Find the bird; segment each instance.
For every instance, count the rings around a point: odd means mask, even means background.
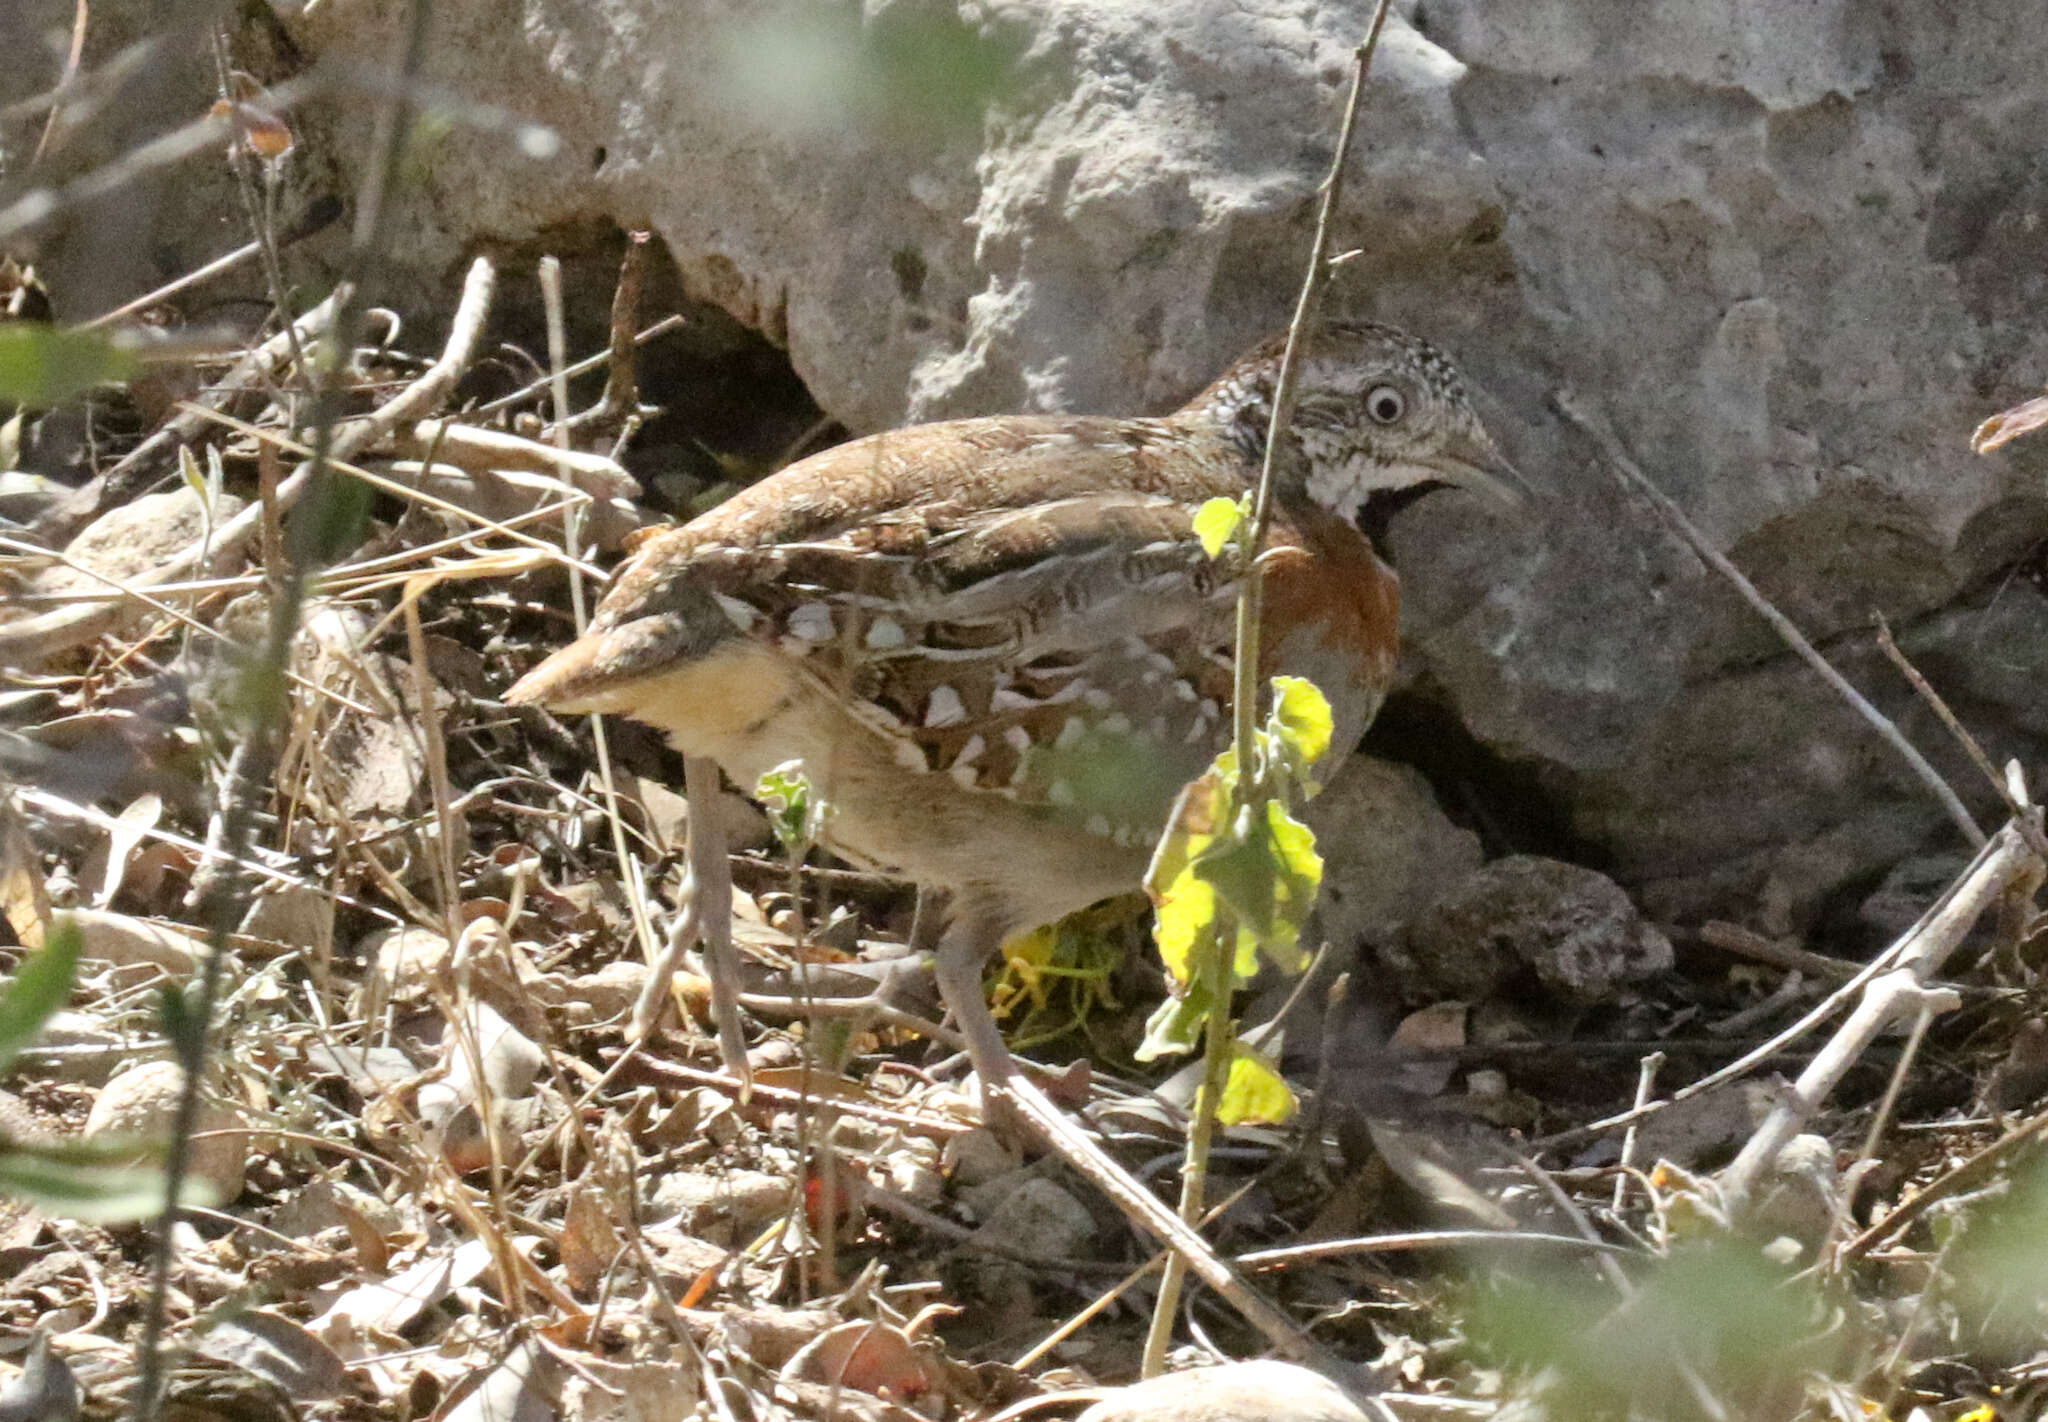
[[[623,715],[665,732],[690,766],[715,764],[742,789],[795,760],[828,806],[820,839],[843,858],[937,891],[947,916],[934,959],[939,987],[986,1088],[1014,1101],[1054,1146],[1148,1230],[1186,1246],[1190,1232],[1148,1192],[1100,1180],[1107,1157],[1017,1070],[983,998],[982,965],[1008,938],[1138,885],[1176,797],[1230,739],[1236,560],[1206,551],[1193,524],[1205,501],[1243,496],[1258,481],[1286,337],[1256,345],[1180,408],[1160,417],[1017,413],[950,420],[862,437],[805,458],[636,547],[582,634],[515,683],[505,699],[561,712]],[[1390,514],[1433,489],[1462,489],[1514,507],[1527,489],[1484,425],[1454,361],[1426,340],[1383,323],[1325,323],[1302,341],[1288,456],[1280,459],[1265,550],[1260,673],[1304,676],[1325,695],[1335,724],[1323,777],[1361,737],[1393,681],[1399,644],[1399,580],[1374,545]],[[1252,1318],[1271,1336],[1286,1320]]]

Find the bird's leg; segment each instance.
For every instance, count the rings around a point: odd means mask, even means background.
[[[739,1005],[739,965],[732,940],[732,869],[720,811],[721,781],[717,764],[701,757],[685,757],[685,792],[689,807],[687,855],[698,937],[702,943],[711,987],[714,1021],[725,1066],[750,1085],[745,1036]]]
[[[936,970],[941,995],[961,1032],[986,1094],[1010,1103],[1044,1142],[1095,1187],[1104,1192],[1137,1228],[1183,1256],[1194,1273],[1226,1299],[1285,1356],[1301,1362],[1322,1351],[1283,1311],[1257,1292],[1214,1252],[1201,1235],[1135,1180],[1047,1098],[1022,1072],[1003,1040],[982,992],[981,966],[996,935],[967,915],[957,916],[937,949]]]
[[[739,968],[733,946],[731,926],[732,873],[723,826],[719,818],[720,777],[715,762],[695,757],[685,757],[685,792],[689,807],[685,872],[677,915],[631,1018],[631,1030],[636,1039],[646,1036],[659,1022],[672,990],[673,970],[692,941],[702,941],[721,1055],[726,1066],[747,1086],[751,1082],[739,998]]]

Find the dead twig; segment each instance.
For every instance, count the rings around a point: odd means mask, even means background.
[[[546,393],[556,377],[551,372],[510,393],[487,402],[472,412],[469,418],[480,420]],[[686,317],[673,313],[639,332],[631,338],[636,348],[685,325]],[[590,372],[611,359],[610,347],[605,351],[583,358],[564,367],[560,373],[566,379]]]
[[[1990,454],[2012,440],[2031,433],[2048,424],[2048,395],[2035,397],[1990,417],[1980,424],[1971,436],[1970,447],[1976,454]]]
[[[1996,836],[1924,921],[1882,960],[1884,967],[1864,984],[1858,1005],[1771,1112],[1720,1178],[1721,1189],[1731,1215],[1742,1213],[1766,1171],[1872,1041],[1904,1012],[1948,1010],[1960,1002],[1952,990],[1931,988],[1930,980],[1988,907],[2039,863],[2025,836],[2010,824]]]
[[[1632,1124],[1625,1132],[1619,1157],[1611,1207],[1618,1214],[1625,1204],[1627,1183],[1631,1177],[1638,1137],[1638,1128]],[[1639,1065],[1639,1075],[1633,1106],[1640,1110],[1653,1096],[1657,1076],[1667,1059],[1664,1052],[1652,1052],[1644,1056]]]
[[[621,440],[630,436],[644,414],[638,400],[636,331],[641,296],[651,247],[651,234],[643,230],[629,233],[626,251],[622,259],[610,314],[607,381],[599,403],[567,420],[569,430],[581,432],[592,428],[618,430]]]
[[[1916,667],[1897,645],[1887,621],[1880,615],[1875,618],[1878,646],[1920,697],[1936,714],[2004,804],[2010,819],[2032,837],[2032,848],[2048,863],[2048,839],[2027,815],[2004,776],[2000,774],[1980,744]]]
[[[1777,942],[1740,925],[1720,920],[1709,920],[1698,929],[1701,942],[1728,953],[1772,966],[1834,982],[1848,981],[1857,975],[1860,965]]]
[[[257,664],[271,674],[247,679],[242,732],[223,774],[202,864],[193,879],[191,901],[209,927],[207,951],[185,1029],[174,1042],[183,1077],[165,1165],[165,1203],[155,1229],[141,1339],[135,1409],[137,1422],[158,1422],[165,1404],[163,1342],[181,1192],[188,1172],[214,1004],[238,919],[237,876],[215,856],[244,857],[275,760],[289,701],[280,671],[287,665],[313,563],[326,551],[327,531],[318,518],[301,520],[289,553],[295,555],[271,601],[265,644]],[[331,455],[350,453],[377,436],[377,420],[360,421],[345,434],[334,420],[338,383],[356,330],[352,302],[336,299],[327,358],[315,384],[315,455],[278,487],[273,511],[281,511],[301,491],[312,491],[315,514],[322,512]],[[379,113],[349,261],[350,287],[358,290],[382,253],[381,236],[399,163],[402,104],[396,98]],[[462,307],[441,362],[378,412],[393,423],[431,400],[435,406],[446,396],[474,347],[493,284],[489,264],[480,259],[465,282]],[[238,544],[256,534],[269,502],[254,504],[148,580],[165,581],[186,571],[180,565],[225,548],[232,528]],[[431,0],[413,0],[396,62],[401,78],[416,73],[423,60]]]
[[[1784,1050],[1854,1000],[1871,982],[1894,968],[1942,915],[1957,895],[1961,882],[1970,882],[2005,842],[2002,836],[1980,849],[1961,879],[1925,910],[1912,926],[1881,953],[1799,1019],[1723,1067],[1677,1091],[1668,1098],[1553,1135],[1539,1143],[1547,1147],[1585,1138],[1638,1120],[1745,1075]],[[2040,863],[2029,854],[2011,877],[2014,881]]]
[[[2004,1163],[2030,1145],[2048,1135],[2048,1111],[2012,1129],[2008,1133],[1939,1176],[1907,1200],[1895,1207],[1843,1246],[1836,1257],[1839,1266],[1851,1265],[1883,1240],[1898,1233],[1939,1202],[1985,1184]]]
[[[105,471],[98,474],[37,519],[31,529],[43,542],[61,542],[104,509],[123,502],[154,477],[159,460],[167,459],[206,428],[204,411],[217,411],[246,390],[267,383],[285,363],[295,347],[294,338],[281,331],[247,353],[205,395],[173,417]],[[292,327],[298,347],[308,346],[329,331],[336,311],[352,297],[345,284],[297,320]]]
[[[489,258],[478,257],[469,270],[441,358],[373,414],[347,422],[336,429],[326,451],[317,450],[277,486],[275,504],[280,515],[298,502],[317,472],[372,445],[398,426],[416,421],[442,404],[473,358],[495,285],[495,269]],[[22,665],[93,640],[119,619],[123,609],[118,604],[84,604],[0,625],[0,665]],[[242,548],[260,530],[266,507],[261,501],[241,510],[214,530],[209,545],[196,544],[130,580],[130,586],[147,588],[191,574],[208,550],[216,560]]]

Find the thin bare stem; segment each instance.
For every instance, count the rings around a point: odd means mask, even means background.
[[[262,255],[262,265],[274,312],[291,349],[293,370],[302,381],[307,377],[307,364],[297,338],[280,253],[280,244],[273,220],[275,203],[258,192],[255,159],[240,123],[228,148],[229,163],[250,232]],[[211,36],[221,102],[233,111],[236,100],[235,86],[224,32],[217,26]],[[287,406],[288,423],[296,423],[294,410]],[[269,195],[274,200],[275,182],[265,184]]]
[[[490,401],[477,408],[473,417],[479,420],[547,392],[556,377],[552,372],[519,389]],[[638,332],[632,339],[636,348],[685,325],[685,318],[679,314],[673,314]],[[609,346],[606,351],[599,352],[568,365],[559,372],[564,378],[572,378],[595,369],[612,358]]]
[[[1878,646],[1913,689],[1938,717],[2003,803],[2009,816],[2026,832],[2034,827],[2004,776],[1997,770],[1980,744],[1945,701],[1897,645],[1887,621],[1881,615],[1876,618]],[[2037,838],[2032,847],[2048,861],[2048,840],[2041,839]]]
[[[1844,1245],[1837,1257],[1838,1268],[1853,1263],[1881,1241],[1892,1236],[1940,1202],[1986,1183],[2003,1163],[2048,1134],[2048,1112],[2044,1112],[2016,1127],[2004,1136],[1936,1178]]]
[[[1620,1154],[1612,1201],[1612,1209],[1619,1214],[1625,1203],[1627,1184],[1630,1178],[1638,1137],[1638,1127],[1632,1123],[1625,1132]],[[1643,1057],[1639,1065],[1639,1077],[1633,1104],[1636,1109],[1642,1108],[1653,1096],[1657,1076],[1667,1058],[1663,1052],[1652,1052]]]
[[[646,900],[644,871],[638,858],[632,851],[625,830],[604,717],[593,714],[589,719],[606,816],[643,959],[652,963],[660,954]],[[554,445],[565,457],[571,451],[566,326],[559,259],[549,256],[542,259],[538,271],[547,322]],[[579,561],[583,509],[565,505],[562,511],[563,547],[572,563]],[[579,635],[588,627],[588,610],[581,571],[572,566],[569,572],[572,618]],[[576,488],[573,473],[564,456],[557,474],[567,487]]]
[[[1328,252],[1365,81],[1389,8],[1389,0],[1378,0],[1366,38],[1355,53],[1354,77],[1329,174],[1326,179],[1308,266],[1290,325],[1275,385],[1270,423],[1250,519],[1240,543],[1242,561],[1236,626],[1233,742],[1242,774],[1252,773],[1251,750],[1258,703],[1259,630],[1263,599],[1262,566],[1257,562],[1270,526],[1277,464],[1291,429],[1302,347],[1312,326],[1329,273]]]
[[[1378,0],[1364,40],[1354,53],[1354,72],[1331,165],[1324,182],[1312,246],[1277,374],[1265,449],[1249,519],[1241,531],[1233,683],[1233,748],[1243,800],[1261,821],[1269,789],[1265,768],[1253,759],[1259,696],[1260,631],[1263,605],[1262,551],[1271,522],[1277,465],[1290,434],[1302,351],[1311,331],[1330,270],[1329,249],[1367,76],[1390,6],[1390,0]],[[1183,1174],[1179,1218],[1190,1225],[1201,1217],[1209,1150],[1227,1070],[1232,1033],[1230,981],[1237,934],[1231,916],[1219,910],[1201,976],[1217,986],[1205,1028],[1204,1077],[1193,1114]],[[1149,1378],[1162,1372],[1189,1260],[1177,1251],[1166,1263],[1145,1346],[1141,1373]]]

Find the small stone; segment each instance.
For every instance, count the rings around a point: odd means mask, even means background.
[[[572,1025],[613,1021],[624,1017],[638,999],[646,981],[648,969],[645,964],[635,960],[622,958],[611,961],[593,973],[571,979],[564,985],[562,1010]]]
[[[1477,1099],[1499,1099],[1507,1096],[1508,1082],[1506,1074],[1498,1069],[1488,1068],[1472,1071],[1466,1078],[1467,1095]]]
[[[1758,1194],[1754,1214],[1756,1227],[1771,1234],[1790,1237],[1809,1247],[1818,1248],[1833,1227],[1840,1194],[1840,1179],[1833,1145],[1823,1136],[1809,1133],[1796,1136],[1781,1149]]]
[[[116,912],[85,908],[72,910],[72,918],[80,933],[80,954],[87,959],[107,962],[119,968],[149,970],[142,979],[124,973],[123,982],[158,978],[157,970],[179,980],[189,976],[206,953],[205,941],[183,928]]]
[[[649,1219],[677,1218],[677,1226],[688,1234],[728,1246],[744,1244],[789,1209],[791,1187],[787,1178],[762,1172],[737,1170],[714,1174],[674,1172],[655,1182],[645,1210]]]
[[[1027,1180],[1006,1194],[990,1212],[976,1233],[981,1238],[1050,1258],[1063,1258],[1086,1254],[1096,1237],[1096,1222],[1086,1206],[1058,1185],[1041,1177]]]
[[[209,508],[194,489],[182,485],[165,493],[140,495],[107,511],[78,533],[65,550],[68,563],[50,565],[28,581],[27,592],[51,599],[104,593],[110,580],[130,584],[198,545],[209,530],[241,510],[245,501],[222,493]],[[139,601],[124,616],[124,626],[156,615]]]
[[[1364,1422],[1365,1414],[1334,1382],[1302,1366],[1271,1360],[1260,1360],[1168,1373],[1122,1389],[1082,1412],[1079,1422]]]
[[[1360,754],[1349,758],[1305,813],[1325,863],[1317,915],[1323,935],[1338,948],[1386,940],[1469,873],[1479,868],[1484,858],[1478,836],[1453,824],[1441,809],[1427,780],[1411,767]]]
[[[1767,1261],[1784,1268],[1789,1268],[1798,1262],[1804,1253],[1804,1246],[1797,1240],[1789,1236],[1780,1235],[1766,1243],[1760,1251]]]
[[[977,1127],[951,1137],[945,1144],[942,1159],[943,1167],[954,1182],[964,1188],[980,1186],[1022,1168],[1022,1158],[1002,1143],[995,1133],[984,1127]]]
[[[288,949],[325,949],[333,945],[336,901],[332,894],[314,884],[282,883],[266,886],[253,901],[239,928],[243,936]]]
[[[183,1070],[170,1059],[144,1063],[112,1079],[96,1099],[82,1131],[87,1142],[106,1137],[132,1137],[165,1145],[175,1120],[183,1081]],[[240,1196],[250,1155],[250,1140],[240,1113],[202,1094],[194,1126],[189,1168],[193,1179],[203,1182],[222,1204]],[[230,1132],[206,1137],[206,1132]]]
[[[1726,1162],[1754,1133],[1780,1097],[1768,1082],[1746,1081],[1726,1084],[1680,1101],[1669,1102],[1639,1125],[1636,1158],[1640,1162],[1666,1161],[1688,1170],[1710,1169]]]
[[[359,956],[371,963],[364,988],[366,1001],[377,1004],[410,1002],[426,995],[433,976],[447,970],[454,958],[454,945],[445,931],[412,925],[378,930],[364,937],[357,951]]]
[[[889,1188],[917,1205],[932,1206],[943,1200],[945,1187],[944,1177],[928,1164],[907,1155],[890,1158],[887,1170]]]
[[[1516,979],[1531,973],[1548,990],[1581,1005],[1608,1001],[1624,986],[1668,970],[1674,961],[1669,939],[1644,919],[1617,884],[1591,869],[1535,856],[1510,856],[1470,874],[1408,927],[1400,969],[1417,995],[1480,999],[1511,987]]]

